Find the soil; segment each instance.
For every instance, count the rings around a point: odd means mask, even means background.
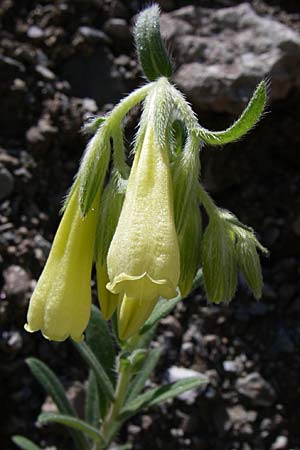
[[[59,427],[38,427],[36,419],[45,400],[45,394],[30,373],[24,361],[30,356],[39,357],[55,371],[67,388],[86,379],[87,370],[70,342],[60,344],[50,343],[36,334],[31,336],[23,330],[29,298],[44,264],[59,221],[61,202],[75,174],[86,140],[79,130],[89,116],[105,112],[121,97],[142,82],[130,33],[131,21],[141,6],[139,1],[71,0],[2,0],[0,7],[0,193],[0,346],[1,357],[0,372],[0,448],[7,450],[15,449],[10,436],[17,434],[24,435],[43,447],[71,450],[72,446],[67,434]],[[256,303],[241,280],[236,297],[230,305],[208,305],[201,288],[179,305],[175,312],[160,325],[155,344],[163,346],[164,354],[151,382],[156,383],[164,381],[171,366],[183,367],[207,373],[210,383],[193,398],[181,399],[144,412],[124,426],[119,437],[120,442],[131,441],[134,450],[164,449],[197,450],[300,450],[300,353],[300,169],[299,146],[300,89],[295,89],[289,96],[268,106],[268,112],[255,130],[238,143],[226,146],[222,151],[205,148],[203,156],[203,179],[218,204],[231,210],[245,223],[253,227],[261,241],[270,251],[270,257],[262,260],[265,283],[262,300]],[[252,4],[260,14],[273,14],[294,29],[300,27],[300,6],[298,1],[268,1],[254,0]],[[163,12],[192,3],[214,8],[230,6],[241,2],[228,0],[187,2],[178,0],[160,1]],[[231,116],[206,111],[197,111],[203,125],[215,129],[222,129],[233,121]]]

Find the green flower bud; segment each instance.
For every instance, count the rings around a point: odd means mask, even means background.
[[[101,213],[97,225],[95,247],[95,258],[97,263],[102,266],[106,263],[106,259],[109,247],[117,226],[125,196],[126,186],[127,182],[121,178],[119,172],[113,171],[111,178],[103,193],[100,204],[100,209]]]
[[[110,157],[110,145],[109,136],[105,127],[105,125],[102,125],[89,142],[82,160],[78,175],[80,185],[79,194],[79,203],[83,217],[87,214],[91,207],[96,194],[102,187],[107,170]]]
[[[236,244],[238,262],[239,268],[248,286],[257,300],[261,297],[263,281],[260,259],[257,250],[259,247],[265,254],[268,251],[263,247],[260,244],[255,237],[253,233],[239,227],[236,233],[237,239],[237,246]]]
[[[174,195],[174,218],[177,232],[180,233],[183,227],[189,213],[192,204],[197,208],[198,200],[197,201],[198,195],[197,191],[198,187],[198,179],[200,170],[199,149],[199,139],[192,137],[194,138],[188,138],[183,150],[178,156],[174,162],[172,172]]]
[[[235,235],[231,226],[217,214],[211,217],[203,237],[202,256],[203,270],[204,280],[208,301],[218,303],[222,301],[230,301],[233,297],[235,293],[237,285],[237,260],[235,244]]]
[[[187,211],[187,217],[181,230],[179,233],[178,237],[180,252],[180,273],[179,286],[182,297],[186,297],[192,289],[193,282],[200,264],[201,250],[201,240],[202,236],[201,217],[197,203]]]

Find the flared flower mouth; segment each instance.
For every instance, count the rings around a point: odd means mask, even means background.
[[[27,332],[32,333],[37,332],[35,331],[40,331],[43,337],[48,340],[50,341],[61,342],[65,341],[67,338],[71,337],[75,342],[79,342],[83,341],[84,337],[84,333],[76,334],[71,332],[67,332],[63,334],[56,334],[52,330],[50,335],[47,334],[43,327],[34,327],[36,328],[31,327],[27,322],[24,326],[24,328]]]
[[[143,274],[136,276],[129,275],[125,273],[120,274],[114,278],[113,282],[107,283],[106,287],[114,294],[123,294],[130,298],[138,299],[142,299],[146,301],[149,301],[160,296],[169,299],[174,298],[177,294],[176,288],[170,280],[166,279],[156,280],[150,276],[146,271]]]

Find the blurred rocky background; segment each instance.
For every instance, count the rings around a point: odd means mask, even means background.
[[[300,450],[300,444],[300,164],[300,5],[298,0],[212,1],[161,0],[162,30],[176,62],[174,80],[193,105],[203,125],[216,130],[229,126],[242,110],[259,80],[265,77],[271,82],[269,102],[263,121],[241,141],[221,149],[205,148],[202,155],[204,184],[220,206],[230,209],[245,223],[254,227],[262,243],[270,249],[270,258],[262,260],[265,282],[262,301],[256,303],[241,280],[235,300],[228,306],[207,305],[202,289],[181,304],[173,315],[163,321],[156,344],[164,347],[164,355],[152,382],[175,380],[195,371],[208,374],[210,382],[206,388],[139,415],[122,430],[119,441],[132,441],[134,450],[279,450]],[[143,82],[137,62],[131,34],[134,16],[145,2],[112,0],[1,0],[0,5],[0,350],[0,449],[12,450],[11,434],[23,434],[50,449],[72,450],[72,446],[66,433],[58,427],[36,427],[35,420],[41,407],[48,411],[54,407],[30,374],[24,362],[27,356],[38,356],[58,373],[75,404],[80,408],[86,370],[70,343],[58,344],[49,343],[37,335],[32,336],[23,331],[28,300],[48,254],[59,219],[61,201],[74,175],[86,141],[79,131],[84,121],[91,115],[105,112],[126,93]]]

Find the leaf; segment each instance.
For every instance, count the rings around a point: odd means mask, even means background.
[[[41,447],[38,446],[28,439],[24,437],[16,435],[12,437],[12,441],[19,447],[24,450],[42,450]]]
[[[148,330],[154,326],[162,319],[168,315],[173,309],[182,299],[181,295],[179,295],[173,299],[168,300],[162,299],[159,300],[154,309],[152,313],[141,329],[139,333],[141,335],[145,334]]]
[[[87,330],[86,331],[86,340],[87,344],[90,348],[103,368],[108,377],[113,385],[115,384],[115,373],[114,373],[116,353],[109,327],[107,323],[104,319],[98,307],[92,305],[91,311],[91,315]],[[101,417],[103,418],[107,411],[108,405],[108,398],[102,384],[98,379],[97,383],[98,387],[98,401],[99,401]]]
[[[126,401],[127,402],[133,399],[141,392],[144,387],[147,380],[156,366],[161,355],[161,349],[157,348],[149,351],[148,355],[139,373],[135,377],[130,385],[128,389],[128,393]]]
[[[73,407],[67,398],[63,386],[53,371],[45,364],[41,361],[35,358],[28,358],[26,362],[29,368],[33,375],[53,400],[57,406],[58,409],[61,413],[71,415],[76,417],[76,413]],[[79,433],[75,432],[71,432],[73,438],[77,448],[81,450],[87,448],[87,444],[85,440],[84,436]]]
[[[127,418],[135,414],[140,410],[146,408],[156,405],[178,396],[188,390],[194,389],[202,384],[207,382],[207,377],[191,377],[176,382],[167,384],[147,391],[131,401],[127,403],[121,411],[121,419]]]
[[[113,342],[111,333],[109,327],[107,323],[103,318],[101,312],[97,306],[92,305],[91,311],[91,315],[89,323],[85,334],[86,336],[86,341],[88,345],[91,349],[112,382],[115,383],[115,371],[114,373],[116,354],[115,347]]]
[[[35,358],[28,358],[26,362],[30,369],[32,373],[37,380],[51,397],[57,406],[58,410],[63,413],[72,415],[76,417],[76,413],[73,407],[67,398],[63,386],[53,371],[45,364],[41,361]]]
[[[84,421],[74,417],[66,415],[60,414],[47,413],[43,413],[38,417],[38,421],[42,424],[47,424],[52,422],[61,424],[72,428],[80,431],[86,434],[90,438],[102,446],[105,445],[104,440],[98,430]]]
[[[96,378],[94,372],[90,370],[88,381],[86,401],[85,402],[85,421],[94,427],[99,426],[100,420],[99,396],[98,392],[98,388]]]
[[[195,133],[206,143],[210,145],[221,145],[238,140],[250,130],[259,120],[265,108],[267,97],[267,88],[266,81],[262,80],[257,87],[253,95],[246,108],[241,115],[239,119],[235,122],[227,129],[223,131],[210,131],[200,126],[195,129]]]
[[[86,362],[94,372],[97,380],[98,386],[100,385],[107,398],[112,401],[114,400],[114,393],[113,386],[105,370],[93,352],[88,346],[85,342],[73,342],[73,344]]]

